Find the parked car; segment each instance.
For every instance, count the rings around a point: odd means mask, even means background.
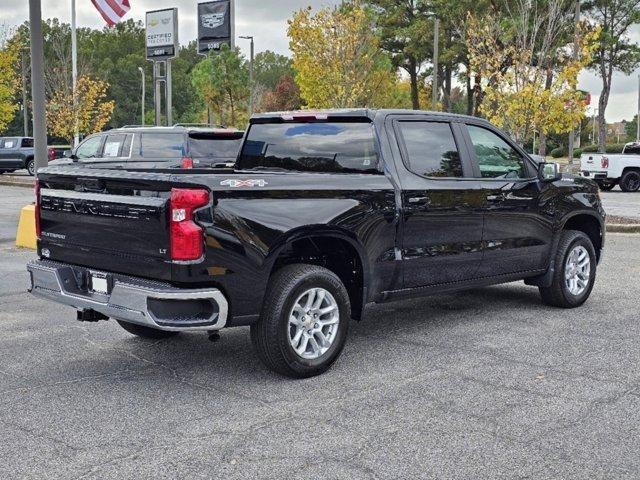
[[[28,263],[33,294],[76,308],[79,321],[114,319],[127,331],[142,337],[163,339],[182,331],[214,331],[249,324],[252,341],[260,359],[273,370],[294,377],[308,377],[325,371],[337,359],[345,343],[351,318],[362,319],[364,305],[521,280],[539,288],[543,303],[569,309],[584,303],[592,291],[605,240],[604,215],[597,185],[587,178],[561,178],[556,164],[535,164],[519,146],[483,119],[449,114],[398,110],[341,110],[320,112],[269,113],[252,116],[234,171],[172,169],[167,171],[91,170],[70,166],[50,167],[40,172],[36,208],[39,259]]]
[[[626,144],[621,154],[586,153],[581,155],[581,173],[583,177],[594,179],[598,184],[602,190],[612,190],[617,184],[624,192],[634,192],[640,190],[640,142],[631,142]]]
[[[33,176],[35,172],[34,151],[34,142],[32,137],[2,137],[0,140],[0,174],[12,172],[21,169],[26,169],[29,174]],[[49,160],[55,159],[55,152],[53,148],[48,147],[48,156]]]
[[[67,153],[67,157],[83,166],[97,168],[197,168],[232,167],[237,156],[243,135],[243,131],[224,128],[173,126],[175,127],[124,127],[88,136],[74,150]]]

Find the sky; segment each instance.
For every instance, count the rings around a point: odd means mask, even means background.
[[[288,41],[286,34],[287,19],[291,17],[293,12],[310,5],[315,8],[337,4],[340,0],[236,0],[236,35],[254,35],[256,53],[267,49],[289,56]],[[185,44],[196,38],[196,0],[129,0],[131,8],[125,18],[144,20],[145,11],[173,7],[178,7],[180,43]],[[606,114],[607,121],[612,122],[632,119],[637,110],[639,69],[631,75],[615,74],[612,83],[612,90]],[[28,19],[28,2],[24,0],[0,0],[0,25],[12,26],[20,24]],[[104,22],[89,0],[77,0],[77,26],[99,28],[104,27]],[[70,22],[70,10],[71,0],[42,0],[43,18],[57,18],[64,22]],[[589,91],[592,97],[590,115],[595,113],[602,81],[593,72],[585,71],[579,76],[579,88]],[[631,39],[640,43],[640,25],[635,25],[631,32]],[[237,39],[237,44],[248,57],[248,40]]]

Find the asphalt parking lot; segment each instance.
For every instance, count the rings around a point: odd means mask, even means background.
[[[146,341],[130,336],[114,322],[77,323],[74,310],[33,298],[26,291],[28,280],[24,265],[34,252],[16,249],[6,237],[18,215],[12,209],[31,194],[28,190],[0,186],[0,197],[10,199],[0,213],[0,478],[491,478],[639,478],[638,439],[640,435],[640,361],[638,309],[640,294],[640,235],[610,234],[591,300],[578,310],[559,310],[541,305],[536,289],[519,282],[457,294],[383,305],[369,309],[366,321],[353,323],[344,353],[334,368],[321,377],[299,381],[282,378],[264,369],[253,353],[246,328],[223,331],[221,341],[211,344],[203,334],[184,334],[170,340]]]

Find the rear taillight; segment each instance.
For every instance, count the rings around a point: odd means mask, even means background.
[[[193,221],[193,214],[196,209],[206,206],[209,202],[209,194],[207,190],[199,189],[181,189],[175,188],[171,190],[170,205],[170,243],[171,259],[177,261],[187,261],[196,260],[202,257],[203,253],[203,229]]]
[[[605,169],[609,168],[609,161],[608,157],[604,156],[602,156],[601,159],[601,168]]]
[[[48,160],[51,161],[56,159],[56,153],[54,148],[50,147],[48,149]]]
[[[40,184],[38,180],[36,180],[35,185],[35,223],[36,235],[38,239],[41,237],[40,208]]]
[[[193,159],[189,157],[183,157],[181,163],[181,167],[185,169],[192,169],[193,167]]]

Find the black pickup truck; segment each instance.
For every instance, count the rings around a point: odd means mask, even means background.
[[[260,114],[252,117],[234,171],[218,173],[209,169],[89,170],[71,166],[46,168],[38,173],[37,200],[38,259],[28,264],[33,294],[77,308],[77,319],[91,321],[113,318],[126,330],[141,337],[162,338],[184,331],[216,331],[224,327],[250,325],[251,338],[261,360],[275,371],[298,378],[323,373],[336,359],[344,346],[350,319],[359,320],[366,304],[521,280],[538,287],[544,303],[565,308],[580,306],[591,293],[604,243],[604,215],[596,183],[584,178],[561,178],[556,164],[536,164],[508,137],[482,119],[427,111],[351,110]]]

